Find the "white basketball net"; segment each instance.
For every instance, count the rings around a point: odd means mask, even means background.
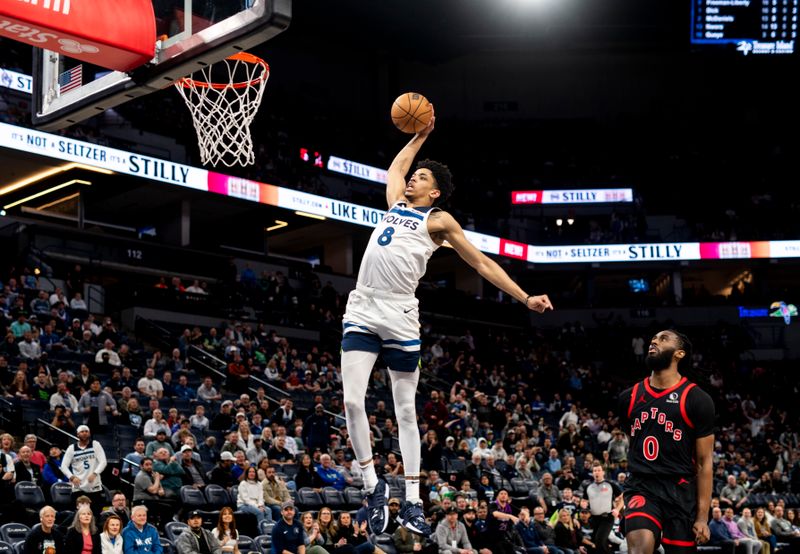
[[[229,167],[236,165],[249,165],[255,162],[250,126],[260,105],[266,83],[269,77],[269,66],[262,60],[250,54],[242,52],[229,57],[218,63],[204,68],[194,74],[195,78],[181,79],[174,83],[190,110],[197,135],[202,164],[215,166],[221,163]],[[224,82],[212,82],[212,68],[218,79]],[[221,79],[223,69],[227,70],[228,80]]]

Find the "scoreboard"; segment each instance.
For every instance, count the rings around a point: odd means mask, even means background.
[[[797,33],[798,0],[691,0],[692,16],[691,43],[702,47],[729,49],[737,51],[741,55],[785,55],[794,53]]]

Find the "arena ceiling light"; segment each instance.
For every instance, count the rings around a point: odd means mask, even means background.
[[[74,184],[91,185],[92,183],[88,181],[78,179],[74,179],[49,188],[4,206],[3,209],[6,210],[40,197]]]
[[[30,176],[8,185],[4,187],[0,188],[0,197],[57,174],[74,169],[82,169],[108,175],[114,174],[113,171],[101,168],[91,166],[75,162],[71,162],[59,166],[38,172]]]
[[[288,222],[280,220],[275,220],[275,225],[266,228],[266,231],[269,232],[288,226]]]
[[[328,219],[324,216],[319,215],[306,212],[298,211],[293,212],[297,215],[309,218],[320,220],[325,220]]]

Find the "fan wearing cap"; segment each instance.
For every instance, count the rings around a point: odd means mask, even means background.
[[[235,424],[234,413],[232,413],[233,405],[233,401],[227,400],[221,403],[219,412],[213,419],[210,424],[210,429],[217,431],[227,431]]]
[[[401,502],[399,498],[393,497],[388,500],[389,516],[389,521],[385,533],[392,535],[401,526],[397,518],[399,514],[401,506]],[[411,534],[417,536],[416,534],[410,533]]]
[[[510,503],[509,492],[504,488],[500,488],[497,492],[495,500],[488,504],[488,512],[487,524],[489,536],[497,538],[500,541],[492,551],[498,553],[505,553],[512,554],[514,550],[514,540],[518,538],[517,534],[512,532],[515,524],[519,521],[517,508]]]
[[[440,554],[473,554],[474,551],[467,535],[466,527],[458,519],[458,511],[453,505],[446,510],[446,519],[436,527],[436,540],[439,546],[439,550]]]
[[[235,456],[228,451],[223,451],[220,455],[220,459],[217,465],[211,470],[210,477],[210,483],[219,485],[225,488],[230,488],[236,483],[232,473],[232,469],[235,461]]]
[[[305,533],[300,521],[295,518],[296,512],[294,504],[291,500],[281,503],[281,517],[273,528],[271,537],[272,539],[272,552],[280,554],[305,554],[306,550],[305,543]]]
[[[175,542],[176,549],[179,554],[222,554],[221,546],[217,538],[209,531],[202,527],[203,520],[202,515],[199,510],[193,510],[188,513],[187,518],[188,530],[181,533],[178,537]]]
[[[456,450],[456,445],[454,436],[447,436],[445,440],[445,445],[442,450],[442,454],[448,461],[451,460],[458,459],[459,455]]]
[[[180,463],[186,476],[185,481],[196,489],[203,490],[207,484],[205,472],[198,461],[196,462],[194,458],[195,453],[191,445],[185,443],[180,450]]]
[[[97,518],[105,500],[105,494],[102,487],[101,474],[107,466],[107,460],[103,447],[97,440],[91,440],[91,433],[89,427],[85,425],[81,425],[77,428],[78,442],[69,445],[64,455],[61,466],[61,471],[69,480],[72,486],[73,502],[79,495],[87,495],[92,501],[93,512]]]
[[[169,451],[170,455],[174,454],[174,450],[172,444],[169,440],[169,436],[167,430],[163,429],[159,429],[156,433],[155,439],[147,443],[145,455],[152,458],[155,452],[156,451],[161,448],[165,448]]]
[[[492,550],[488,547],[492,546],[493,538],[487,532],[485,519],[480,519],[478,512],[475,507],[468,505],[463,512],[462,516],[467,535],[474,550],[481,554],[492,554]],[[485,503],[482,508],[482,515],[485,517],[487,509]]]

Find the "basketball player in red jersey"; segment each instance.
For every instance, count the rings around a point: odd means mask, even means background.
[[[713,401],[709,395],[679,372],[691,366],[692,345],[686,336],[674,330],[658,332],[652,339],[646,360],[651,375],[623,392],[619,397],[623,426],[630,436],[628,463],[631,474],[624,492],[625,507],[624,526],[630,554],[653,554],[660,543],[668,554],[685,554],[696,551],[696,546],[709,540],[708,516],[712,490],[712,455],[714,440],[713,429],[715,410]]]

